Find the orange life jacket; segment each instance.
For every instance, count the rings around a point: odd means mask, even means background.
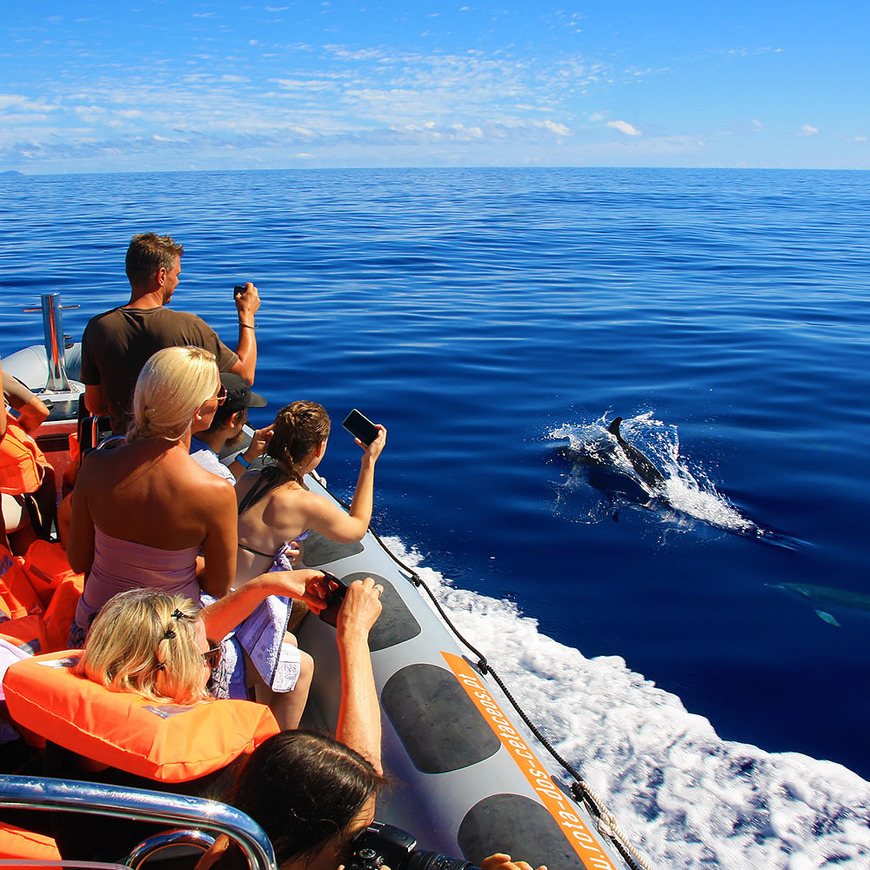
[[[23,568],[24,560],[11,554],[8,549],[0,545],[0,608],[13,619],[35,614],[43,614],[42,604],[31,584]]]
[[[42,480],[42,467],[49,464],[33,438],[27,434],[12,416],[7,413],[7,425],[6,434],[0,442],[0,492],[15,495],[34,492],[38,489]]]
[[[67,577],[84,577],[71,569],[63,544],[36,539],[29,546],[24,556],[23,569],[32,587],[39,597],[43,605],[47,607],[54,592]]]
[[[0,858],[8,859],[48,861],[60,861],[61,857],[54,839],[48,836],[27,830],[6,822],[0,822]]]
[[[37,538],[27,549],[22,568],[30,584],[46,609],[43,618],[45,624],[47,644],[43,652],[58,651],[67,649],[70,629],[78,602],[84,587],[84,575],[71,569],[64,547],[59,543],[53,543]]]
[[[33,655],[48,652],[49,648],[45,625],[41,617],[35,614],[28,616],[17,618],[0,622],[0,636],[13,645]]]
[[[134,693],[115,692],[71,672],[81,652],[77,650],[34,657],[14,663],[7,670],[3,683],[8,711],[15,723],[61,746],[97,762],[164,783],[184,783],[219,770],[243,754],[252,752],[260,743],[281,730],[267,706],[244,700],[215,700],[190,707],[149,701]]]

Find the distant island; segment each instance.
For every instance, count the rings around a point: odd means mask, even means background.
[[[13,176],[22,176],[25,174],[17,170],[6,170],[1,172],[0,171],[0,176],[6,176],[4,177]]]

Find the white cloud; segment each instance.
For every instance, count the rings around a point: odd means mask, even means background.
[[[19,113],[31,113],[36,112],[40,113],[59,110],[59,105],[52,103],[48,103],[44,100],[31,100],[30,98],[16,94],[0,94],[0,111],[6,110],[12,112]]]
[[[88,106],[76,106],[73,111],[83,121],[89,123],[97,123],[105,120],[109,114],[106,108],[99,106],[92,105]]]
[[[807,136],[817,135],[819,132],[819,130],[813,126],[809,124],[805,124],[801,126],[798,135]]]
[[[271,80],[283,90],[294,92],[301,92],[322,91],[334,88],[336,83],[330,81],[313,79],[307,80],[301,79],[277,79]]]
[[[747,47],[743,47],[726,49],[722,49],[720,53],[729,56],[738,56],[742,57],[781,53],[784,49],[768,46],[762,46],[753,48]]]
[[[759,121],[757,119],[753,119],[751,123],[755,128],[759,129],[763,129],[764,125]]]
[[[615,120],[606,122],[606,126],[610,128],[615,129],[624,134],[633,137],[642,135],[642,132],[629,123],[623,120]]]
[[[563,124],[550,121],[545,121],[543,122],[534,122],[535,126],[538,126],[560,137],[568,136],[572,135],[572,131],[570,128]]]

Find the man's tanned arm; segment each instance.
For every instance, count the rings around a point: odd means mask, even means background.
[[[247,282],[244,286],[244,291],[235,293],[234,298],[238,313],[239,327],[238,343],[236,352],[240,360],[229,370],[241,376],[251,386],[254,382],[257,359],[257,346],[255,330],[255,316],[260,306],[260,300],[257,289],[252,282]]]

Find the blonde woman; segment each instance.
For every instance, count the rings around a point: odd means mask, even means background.
[[[271,572],[201,610],[186,597],[146,588],[132,589],[112,597],[95,618],[80,658],[66,678],[62,668],[36,667],[19,687],[29,698],[39,697],[41,684],[52,699],[52,715],[47,720],[41,707],[36,712],[39,722],[52,730],[44,733],[34,721],[34,730],[51,737],[45,760],[47,774],[66,779],[84,779],[142,787],[141,777],[157,778],[161,790],[214,795],[224,765],[274,731],[275,720],[268,721],[252,704],[211,706],[210,677],[221,664],[222,646],[216,639],[223,636],[269,595],[285,595],[302,599],[315,611],[325,606],[326,583],[320,571]],[[117,821],[107,830],[104,823],[58,813],[53,821],[53,833],[66,859],[113,861],[150,832],[131,822]],[[88,681],[110,690],[102,696],[81,684]],[[123,703],[137,704],[137,698],[145,698],[148,704],[128,707]],[[174,715],[195,708],[198,716]],[[162,772],[161,762],[166,762],[171,772]],[[144,719],[132,711],[148,711]],[[143,754],[150,763],[141,768]]]
[[[187,706],[206,700],[210,697],[207,687],[211,667],[217,666],[221,646],[208,639],[205,624],[193,602],[182,595],[170,595],[156,589],[140,588],[121,593],[111,598],[96,617],[74,672],[79,675],[114,691],[135,693],[153,702],[171,702]]]
[[[183,595],[199,606],[201,590],[218,599],[228,592],[236,567],[237,526],[234,491],[229,483],[199,466],[189,455],[191,433],[207,429],[223,397],[214,355],[198,347],[173,347],[158,351],[148,361],[139,376],[134,396],[134,418],[127,435],[127,444],[112,451],[94,451],[85,458],[74,490],[68,556],[75,571],[89,572],[71,632],[71,644],[80,647],[95,615],[112,596],[125,589],[148,586]],[[202,551],[203,564],[197,572],[197,555]]]
[[[305,601],[316,611],[325,606],[326,587],[322,572],[306,569],[292,572],[273,572],[257,578],[241,589],[200,610],[190,599],[151,588],[132,589],[116,595],[106,603],[95,619],[74,672],[113,691],[135,693],[151,701],[189,706],[212,698],[208,685],[212,671],[218,667],[222,652],[220,639],[246,618],[267,595],[284,595]]]

